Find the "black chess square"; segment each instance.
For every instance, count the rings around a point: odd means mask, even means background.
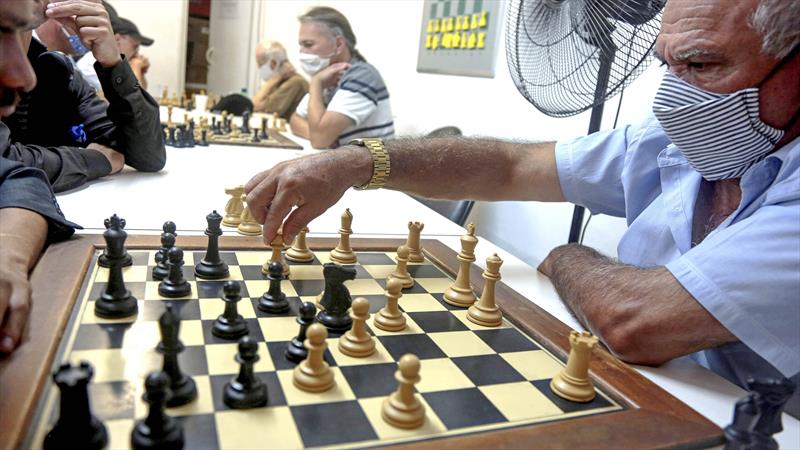
[[[219,445],[217,439],[217,433],[215,419],[213,414],[201,414],[197,415],[191,415],[176,417],[183,429],[184,441],[184,448],[193,448],[202,449],[217,448]]]
[[[262,272],[262,266],[259,265],[257,266],[241,265],[243,266],[239,266],[242,276],[244,280],[267,280],[266,276]]]
[[[368,301],[370,306],[369,311],[370,314],[374,314],[381,310],[386,304],[386,299],[385,295],[361,295],[360,297],[366,298]]]
[[[146,282],[125,282],[126,289],[128,289],[134,297],[140,300],[144,298],[145,294],[145,290]],[[89,296],[89,301],[96,301],[105,291],[107,283],[103,282],[97,282],[92,285]],[[131,317],[130,320],[135,320],[135,317]]]
[[[139,315],[137,320],[153,321],[157,321],[165,311],[167,304],[172,305],[172,311],[182,320],[200,320],[201,317],[198,299],[191,299],[189,300],[173,300],[151,301],[145,301],[140,303]]]
[[[238,342],[238,339],[234,340],[225,339],[217,337],[212,334],[212,327],[215,320],[203,320],[202,323],[203,336],[205,344],[214,344]],[[248,331],[247,335],[254,340],[259,341],[263,341],[264,339],[263,334],[259,325],[257,319],[244,319],[247,323]]]
[[[485,355],[453,358],[452,362],[477,386],[524,381],[527,380],[509,364],[497,354]]]
[[[79,328],[72,350],[115,349],[122,348],[126,333],[132,326],[132,322],[113,322],[115,323],[92,324],[82,324]]]
[[[397,370],[397,364],[393,363],[384,363],[382,364],[374,364],[351,366],[341,366],[340,370],[357,398],[364,398],[380,396],[387,396],[395,390],[397,384],[394,375]]]
[[[467,331],[469,328],[449,311],[429,311],[425,312],[411,312],[407,315],[414,320],[421,329],[427,333],[454,331]]]
[[[266,342],[269,354],[269,356],[272,360],[276,370],[283,370],[294,369],[298,365],[289,360],[285,356],[285,352],[289,341],[283,341],[281,342]],[[327,349],[323,355],[323,359],[332,367],[337,365],[329,349]]]
[[[229,266],[238,266],[238,261],[235,252],[227,251],[220,251],[220,259]],[[207,251],[194,251],[193,256],[195,264],[200,263],[205,257]]]
[[[321,264],[319,260],[316,255],[315,253],[312,261],[306,262],[295,262],[288,259],[286,259],[287,263],[290,267],[292,266],[313,265],[319,265]]]
[[[453,305],[452,305],[444,301],[444,294],[442,293],[431,293],[432,296],[442,305],[447,309],[450,310],[462,310],[465,308]]]
[[[358,264],[363,265],[396,265],[395,261],[384,253],[373,253],[357,253]]]
[[[282,313],[268,313],[258,308],[258,306],[262,293],[257,296],[250,298],[250,301],[257,317],[261,318],[272,317],[276,317],[297,316],[302,302],[299,297],[286,297],[289,304],[289,310]]]
[[[299,296],[314,296],[318,295],[323,292],[325,285],[325,279],[320,279],[318,280],[290,280],[291,283],[298,295]]]
[[[415,278],[449,278],[442,271],[435,266],[428,264],[422,264],[420,265],[409,265],[407,268],[410,275]]]
[[[503,329],[480,330],[474,332],[480,338],[496,352],[499,353],[540,350],[538,346],[516,329],[512,328],[501,328]]]
[[[268,400],[266,406],[283,406],[287,404],[286,400],[279,381],[276,372],[255,372],[255,376],[267,386]],[[211,376],[210,379],[214,409],[216,411],[222,411],[231,409],[224,403],[223,394],[226,383],[236,378],[237,374],[227,374],[225,375],[219,375]]]
[[[188,375],[193,376],[204,375],[208,373],[208,365],[205,351],[203,346],[186,346],[182,352],[178,354],[178,360],[181,370]]]
[[[403,288],[402,291],[403,294],[410,294],[425,293],[429,292],[420,285],[415,280],[413,286],[409,288]],[[386,289],[387,279],[376,279],[377,283],[384,289]]]
[[[305,447],[326,446],[377,439],[378,438],[364,412],[356,400],[341,402],[290,407],[295,422]]]
[[[197,298],[222,298],[224,293],[223,291],[224,285],[230,280],[197,280]],[[240,288],[240,296],[243,298],[247,298],[251,296],[244,282],[237,282]]]
[[[504,422],[505,418],[479,389],[475,388],[466,388],[468,389],[449,390],[422,394],[426,401],[449,430],[460,428]]]
[[[564,399],[553,393],[550,387],[551,379],[543,379],[530,382],[560,409],[565,413],[591,410],[611,406],[610,402],[600,395],[596,395],[592,401],[584,403],[575,402]]]
[[[398,360],[404,355],[408,353],[414,354],[421,359],[429,359],[446,357],[445,353],[441,350],[429,336],[425,334],[406,334],[404,335],[395,335],[379,336],[378,338],[390,354],[394,360]]]
[[[129,381],[113,381],[109,382],[98,382],[88,383],[90,399],[102,399],[102,401],[95,401],[91,403],[92,410],[95,416],[103,422],[118,419],[130,419],[134,418],[134,405],[137,400],[134,387]]]
[[[150,259],[148,252],[144,252],[134,251],[129,253],[132,258],[133,264],[135,266],[141,266],[151,264],[155,265],[155,261]]]
[[[356,279],[367,279],[372,278],[372,276],[364,267],[360,265],[355,265],[357,266],[350,266],[353,267],[356,271]]]

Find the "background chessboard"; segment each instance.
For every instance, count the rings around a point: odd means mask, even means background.
[[[298,150],[302,150],[303,147],[285,136],[276,129],[268,129],[268,139],[263,139],[259,142],[251,142],[252,138],[252,133],[248,135],[241,134],[237,137],[232,137],[229,135],[214,135],[209,128],[208,135],[208,141],[213,144],[236,145],[272,148],[282,148]]]

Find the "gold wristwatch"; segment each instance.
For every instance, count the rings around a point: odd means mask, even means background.
[[[366,184],[353,187],[358,190],[378,189],[384,186],[390,174],[390,162],[389,155],[385,148],[383,141],[377,138],[352,139],[347,145],[355,145],[364,147],[370,151],[373,163],[373,170],[371,178]]]

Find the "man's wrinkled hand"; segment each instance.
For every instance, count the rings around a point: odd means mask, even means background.
[[[104,67],[109,68],[114,66],[121,61],[120,54],[107,11],[99,0],[67,0],[47,4],[46,17],[50,19],[56,19],[72,32],[78,35],[84,43],[92,52],[96,60]]]
[[[351,66],[347,61],[333,64],[317,73],[312,79],[312,80],[320,83],[323,88],[327,88],[335,86],[338,84],[342,76]]]

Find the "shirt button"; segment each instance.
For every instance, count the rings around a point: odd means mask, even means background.
[[[121,76],[117,76],[115,79],[116,84],[122,84],[122,82],[123,80]]]

